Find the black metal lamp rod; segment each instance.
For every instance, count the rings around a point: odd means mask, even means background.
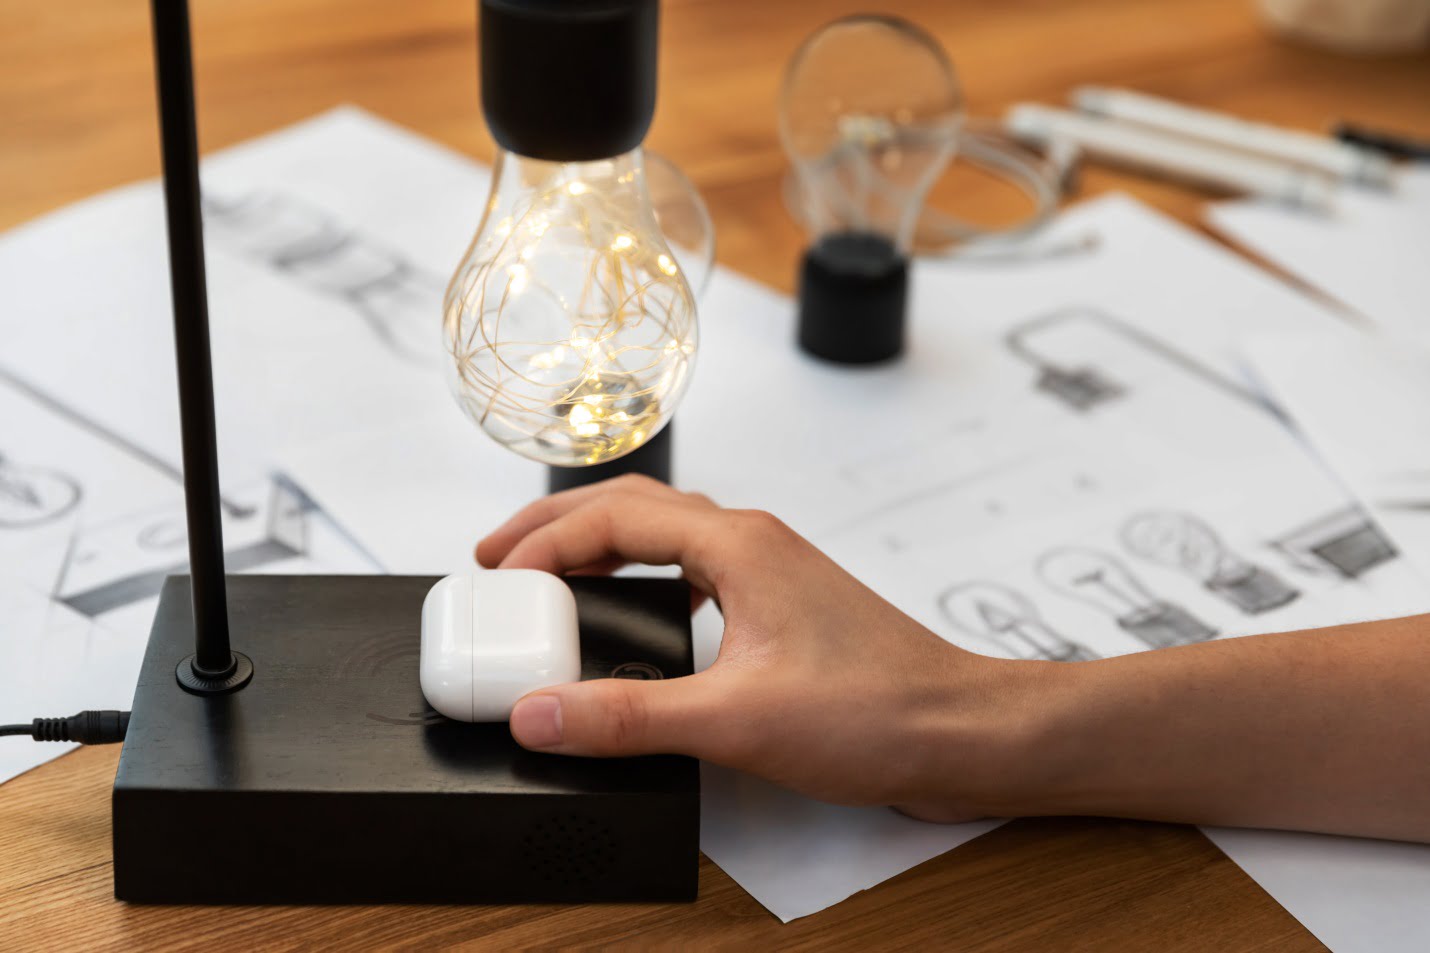
[[[222,680],[232,675],[237,664],[230,647],[224,565],[212,371],[207,304],[188,0],[151,0],[162,147],[162,157],[180,406],[183,468],[197,654],[190,661],[195,675],[202,679]]]

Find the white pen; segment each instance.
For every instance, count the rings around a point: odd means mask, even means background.
[[[1088,114],[1137,124],[1315,169],[1341,180],[1387,189],[1392,183],[1393,167],[1386,157],[1368,149],[1316,134],[1247,121],[1231,116],[1132,91],[1084,85],[1073,93],[1072,100],[1077,109]]]
[[[1130,124],[1075,113],[1035,104],[1014,105],[1005,118],[1005,126],[1014,137],[1040,145],[1060,142],[1073,143],[1090,155],[1113,163],[1196,184],[1270,199],[1284,204],[1324,212],[1332,209],[1335,191],[1332,179],[1319,172]]]

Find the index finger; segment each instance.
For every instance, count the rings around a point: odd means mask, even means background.
[[[680,565],[690,583],[708,595],[715,595],[721,567],[718,562],[719,547],[712,542],[720,538],[720,510],[667,498],[609,494],[593,498],[524,536],[501,561],[498,568],[530,568],[559,575],[613,558],[652,565]]]
[[[685,496],[681,492],[653,478],[632,474],[622,476],[567,490],[541,498],[523,508],[477,543],[474,554],[479,565],[490,568],[500,564],[520,540],[536,529],[554,520],[593,499],[615,492],[677,499]]]

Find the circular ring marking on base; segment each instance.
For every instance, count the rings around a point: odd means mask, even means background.
[[[177,680],[185,691],[199,695],[214,695],[230,693],[243,687],[253,678],[254,670],[252,661],[244,654],[237,652],[232,652],[236,669],[226,677],[219,679],[203,678],[194,671],[193,664],[195,656],[191,655],[183,659],[178,665],[176,671]]]
[[[611,673],[611,677],[638,680],[659,680],[664,678],[663,672],[655,666],[644,662],[628,662],[617,666]]]

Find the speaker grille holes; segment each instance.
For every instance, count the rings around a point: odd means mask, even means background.
[[[616,860],[616,839],[607,826],[585,815],[567,814],[554,816],[536,824],[523,836],[522,845],[530,869],[541,881],[561,886],[576,887],[591,883],[606,873]]]

